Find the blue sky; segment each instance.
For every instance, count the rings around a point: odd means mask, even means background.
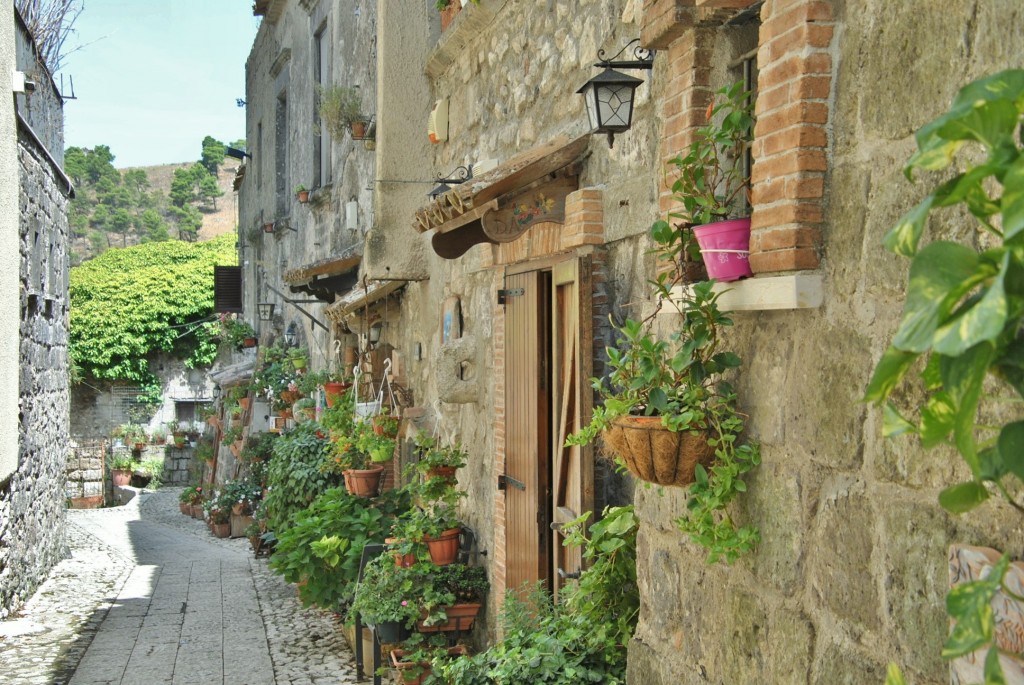
[[[235,99],[245,97],[244,66],[260,20],[252,15],[252,0],[84,0],[84,10],[75,24],[76,35],[70,38],[65,47],[85,46],[65,57],[62,71],[66,89],[71,75],[78,99],[65,102],[65,145],[90,148],[103,143],[111,147],[117,168],[199,160],[203,136],[210,135],[227,142],[245,137],[245,109],[237,107]]]

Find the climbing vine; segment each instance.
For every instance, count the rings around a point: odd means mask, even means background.
[[[149,402],[159,401],[159,384],[149,368],[149,360],[159,351],[183,359],[188,367],[208,366],[215,359],[217,326],[203,323],[213,314],[213,266],[235,264],[235,234],[228,234],[207,242],[191,243],[176,241],[144,244],[123,249],[115,249],[70,270],[70,350],[73,364],[79,367],[83,380],[126,381],[140,387]]]

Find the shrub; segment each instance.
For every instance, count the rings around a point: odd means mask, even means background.
[[[279,437],[274,443],[273,454],[267,468],[268,495],[266,499],[267,524],[270,529],[279,532],[285,528],[290,517],[307,507],[317,497],[329,488],[339,484],[338,479],[321,471],[321,466],[331,452],[331,443],[316,423],[308,422]]]

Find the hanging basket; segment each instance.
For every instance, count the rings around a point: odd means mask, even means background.
[[[708,434],[704,432],[673,432],[663,426],[660,417],[640,417],[626,416],[614,420],[611,427],[602,433],[605,445],[621,459],[631,473],[644,481],[667,486],[686,486],[694,482],[695,467],[699,463],[709,467],[714,455],[714,450],[708,443]]]

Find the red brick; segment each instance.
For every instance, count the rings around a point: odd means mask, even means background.
[[[819,99],[823,100],[830,98],[831,84],[831,76],[814,75],[812,76],[805,76],[794,81],[791,85],[791,92],[794,99],[798,100]]]
[[[752,199],[755,206],[776,202],[785,198],[786,183],[786,179],[773,179],[765,181],[754,186],[752,190]]]
[[[762,116],[756,121],[754,133],[755,139],[762,138],[796,125],[805,124],[827,124],[829,115],[829,109],[827,104],[822,102],[799,101],[774,112]]]
[[[823,148],[827,146],[827,135],[823,127],[814,125],[800,125],[767,134],[754,140],[753,152],[755,159],[760,159],[799,147],[806,148]]]
[[[815,199],[824,197],[824,178],[821,176],[811,177],[787,178],[785,182],[786,186],[786,196],[790,198],[803,199]]]
[[[750,251],[758,253],[791,248],[819,247],[821,238],[821,232],[819,228],[813,227],[781,227],[753,231],[751,236]]]
[[[823,222],[823,212],[819,204],[813,203],[791,203],[768,207],[763,207],[758,201],[758,188],[754,187],[753,200],[754,209],[751,221],[752,230],[794,224],[813,224]]]
[[[641,44],[651,48],[664,49],[670,47],[678,38],[685,37],[694,22],[692,3],[685,0],[656,0],[644,6],[644,15],[641,21]]]
[[[816,250],[812,248],[790,248],[792,249],[779,250],[763,253],[751,253],[749,259],[752,271],[756,274],[796,271],[814,269],[818,267],[820,263]]]
[[[790,82],[785,82],[769,89],[758,92],[755,104],[755,111],[758,117],[762,116],[767,113],[785,106],[791,103],[793,99],[790,92]]]
[[[809,22],[829,22],[833,20],[832,10],[830,4],[822,0],[796,0],[785,2],[776,2],[765,8],[762,12],[762,23],[760,31],[760,41],[766,42],[784,33],[795,26]]]
[[[790,82],[804,75],[822,74],[827,75],[831,74],[832,64],[830,54],[823,52],[816,52],[805,55],[791,55],[778,60],[774,60],[764,63],[759,74],[759,82],[766,90],[779,84]]]

